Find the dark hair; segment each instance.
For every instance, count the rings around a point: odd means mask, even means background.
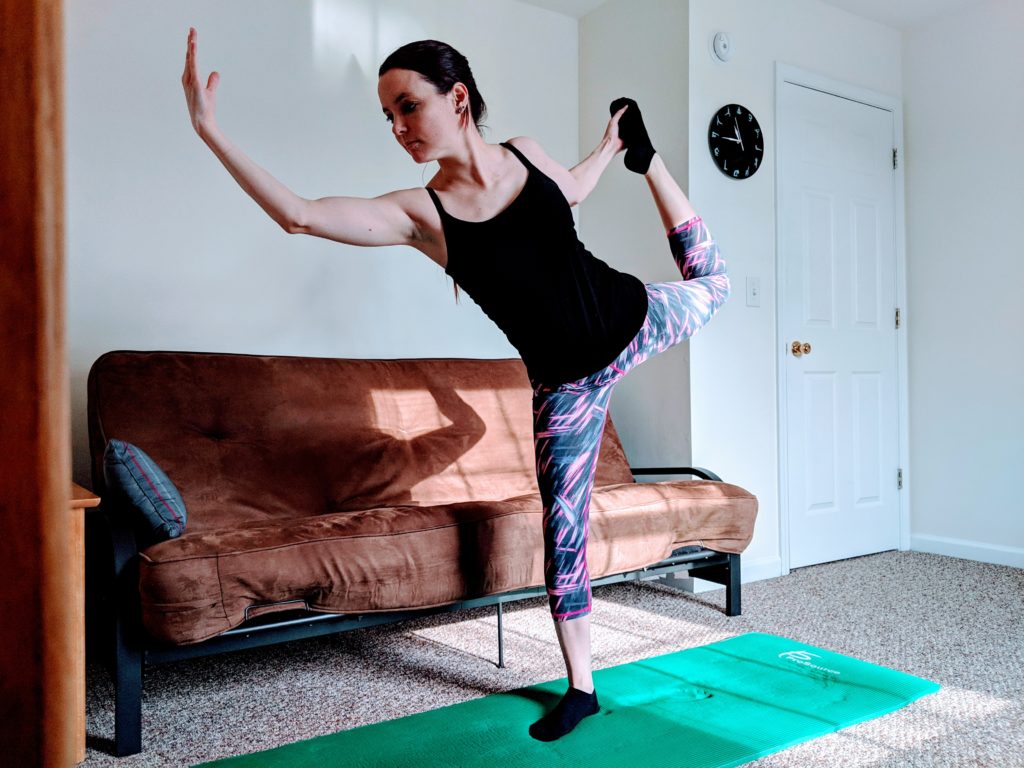
[[[470,112],[479,133],[481,133],[482,121],[487,113],[486,105],[478,89],[468,61],[463,55],[451,46],[443,42],[435,40],[421,40],[404,45],[392,52],[381,65],[378,72],[378,77],[393,69],[405,69],[417,72],[434,86],[438,94],[446,96],[457,82],[462,82],[469,92]],[[459,295],[457,281],[454,285],[456,301]]]
[[[469,92],[471,116],[479,132],[483,121],[487,113],[486,105],[477,87],[467,59],[450,45],[436,40],[422,40],[404,45],[390,54],[379,68],[378,77],[393,69],[405,69],[417,72],[432,84],[440,96],[450,93],[455,83],[460,82],[464,84]]]

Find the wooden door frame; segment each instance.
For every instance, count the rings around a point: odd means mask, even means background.
[[[3,358],[0,370],[0,447],[4,470],[0,473],[0,645],[0,738],[6,759],[23,766],[69,766],[74,764],[75,640],[71,631],[76,610],[71,547],[72,537],[68,511],[71,476],[69,376],[66,351],[65,310],[63,112],[63,0],[0,0],[0,190],[0,315],[3,332]]]
[[[906,282],[905,191],[902,101],[896,97],[841,81],[801,67],[776,61],[774,106],[776,132],[781,122],[780,99],[784,83],[788,82],[891,111],[893,115],[893,147],[897,149],[898,160],[893,179],[895,270],[895,303],[901,310],[901,324],[896,334],[897,363],[898,461],[903,470],[903,487],[898,492],[899,518],[899,550],[910,550],[910,503],[911,481],[909,477],[908,418],[907,287]],[[787,339],[782,336],[782,303],[783,295],[781,255],[779,245],[781,215],[778,204],[779,142],[776,138],[775,145],[776,255],[775,274],[776,294],[775,298],[776,384],[778,424],[779,549],[783,576],[790,573],[789,467],[787,426],[788,422],[786,367],[788,359]]]

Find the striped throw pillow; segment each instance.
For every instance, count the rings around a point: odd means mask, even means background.
[[[104,476],[108,491],[126,502],[131,511],[136,515],[136,528],[142,535],[142,546],[180,536],[186,525],[186,509],[181,496],[176,487],[154,460],[139,447],[122,440],[110,439],[106,446],[103,459]]]

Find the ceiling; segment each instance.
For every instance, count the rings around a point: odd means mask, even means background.
[[[891,0],[820,0],[820,1],[858,16],[906,31],[929,22],[933,19],[949,13],[980,4],[983,0],[900,0],[896,3]]]
[[[979,4],[985,0],[819,0],[819,1],[861,17],[905,31],[924,24],[944,14]],[[521,0],[529,4],[561,13],[577,19],[605,4],[606,0]]]
[[[595,9],[605,4],[606,0],[520,0],[528,4],[558,12],[578,19]]]

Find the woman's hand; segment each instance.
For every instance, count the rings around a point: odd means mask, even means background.
[[[623,113],[628,109],[628,105],[625,105],[613,115],[610,119],[602,141],[607,141],[613,150],[614,155],[625,148],[624,143],[619,136],[618,129],[618,123]]]
[[[193,127],[202,136],[203,131],[214,126],[215,122],[215,93],[219,80],[219,73],[215,71],[210,74],[206,87],[203,87],[199,74],[196,51],[196,30],[190,26],[188,38],[184,72],[182,76],[182,82]]]

